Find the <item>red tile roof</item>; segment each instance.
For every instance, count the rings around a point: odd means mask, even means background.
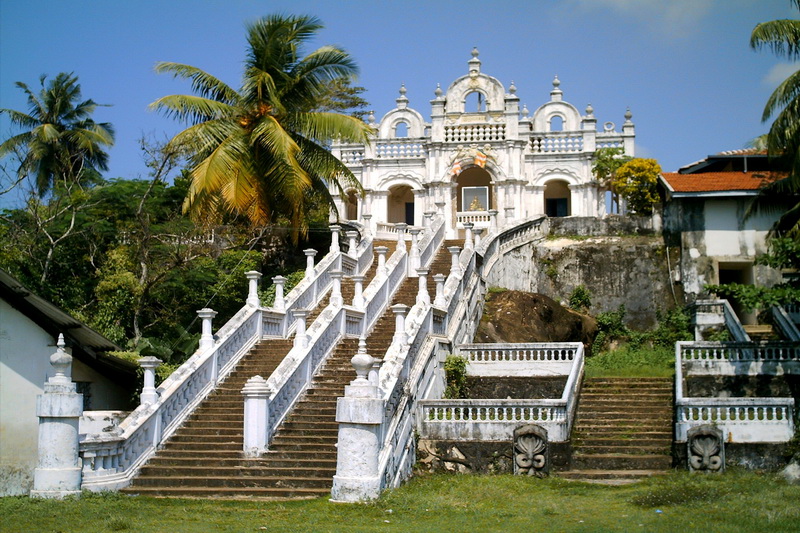
[[[662,173],[662,177],[676,193],[699,192],[750,191],[754,191],[775,179],[774,175],[766,172],[703,172],[691,174],[669,173]]]

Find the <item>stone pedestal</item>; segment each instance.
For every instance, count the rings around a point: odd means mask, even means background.
[[[44,385],[44,393],[37,396],[37,416],[39,417],[38,464],[34,472],[34,482],[31,497],[60,499],[70,495],[79,495],[81,488],[81,467],[79,453],[79,421],[83,411],[83,395],[76,392],[76,386],[68,376],[73,359],[65,350],[64,335],[59,335],[57,350],[49,359],[56,372]]]
[[[161,365],[162,361],[154,356],[147,356],[139,359],[138,361],[143,370],[143,386],[140,398],[140,405],[149,405],[157,402],[159,397],[155,385],[155,369]]]
[[[284,287],[287,280],[287,278],[282,276],[276,276],[272,278],[272,280],[275,287],[275,293],[273,305],[273,308],[278,311],[284,311],[285,309]]]
[[[246,457],[256,457],[267,452],[270,435],[269,428],[269,397],[272,391],[263,377],[256,375],[248,380],[241,391],[244,397],[243,453]]]
[[[212,329],[212,322],[217,313],[217,312],[209,308],[204,308],[196,312],[201,319],[201,337],[199,341],[199,348],[204,350],[213,347],[214,343],[214,339]]]
[[[306,264],[305,277],[309,279],[313,278],[314,274],[314,259],[318,252],[314,249],[308,248],[310,249],[304,249],[303,251],[306,256]]]
[[[259,281],[262,275],[259,271],[249,271],[244,273],[248,281],[248,295],[246,303],[254,307],[260,307],[260,300],[258,290]]]

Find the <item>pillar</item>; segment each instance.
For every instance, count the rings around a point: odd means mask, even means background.
[[[364,226],[365,232],[365,234],[369,234],[374,235],[374,233],[372,230],[371,225],[371,221],[372,215],[368,214],[362,214],[362,218]]]
[[[339,239],[339,235],[341,230],[341,226],[335,224],[328,227],[331,231],[332,235],[330,250],[331,253],[336,253],[340,251]]]
[[[258,290],[259,281],[262,275],[259,271],[249,271],[244,273],[248,281],[248,296],[245,304],[260,308],[260,300]]]
[[[273,391],[268,385],[266,380],[258,374],[246,382],[241,392],[244,397],[244,403],[243,452],[246,457],[256,457],[267,452],[270,435],[269,420],[269,398]]]
[[[365,279],[365,275],[355,275],[350,277],[354,283],[354,295],[353,299],[352,304],[356,309],[363,310],[366,304],[363,294],[363,283]]]
[[[303,251],[306,256],[306,263],[305,278],[309,279],[313,278],[315,273],[314,266],[314,261],[317,254],[317,250],[309,248],[310,249],[304,249]]]
[[[201,325],[202,332],[198,347],[202,350],[210,348],[214,345],[214,339],[212,331],[212,323],[213,319],[217,314],[217,312],[209,308],[204,308],[196,312],[202,321],[202,327]]]
[[[397,230],[398,237],[397,244],[397,250],[407,251],[405,241],[405,232],[408,225],[405,223],[396,223],[395,226]]]
[[[56,373],[44,385],[43,394],[37,396],[36,412],[39,419],[38,450],[38,462],[34,474],[33,488],[30,493],[31,497],[60,499],[70,495],[79,495],[81,488],[81,466],[79,452],[79,421],[83,411],[83,395],[76,392],[76,384],[72,382],[69,376],[73,358],[65,350],[64,335],[59,335],[56,352],[50,356],[50,362]]]
[[[446,275],[442,274],[435,274],[433,278],[436,284],[436,291],[435,298],[433,304],[438,307],[443,308],[445,307],[446,303],[444,295],[444,286],[446,278]]]
[[[411,234],[412,238],[411,248],[409,253],[408,270],[409,275],[413,277],[416,273],[416,269],[420,268],[420,254],[418,237],[420,232],[420,228],[412,228],[407,231]]]
[[[473,229],[474,241],[474,248],[476,248],[477,249],[480,244],[481,240],[481,236],[484,231],[484,228],[475,228]]]
[[[285,309],[284,288],[287,278],[282,276],[276,276],[272,278],[272,280],[275,286],[275,295],[274,299],[273,308],[278,311],[284,311]]]
[[[378,246],[373,249],[378,255],[378,264],[376,270],[376,274],[378,276],[387,274],[386,261],[386,256],[388,252],[388,247],[384,246]]]
[[[405,330],[405,318],[410,308],[409,306],[402,304],[396,304],[391,306],[392,311],[395,315],[396,319],[396,326],[393,338],[393,342],[401,346],[407,343],[407,336]]]
[[[490,209],[488,212],[490,216],[491,222],[491,231],[496,233],[499,227],[498,222],[498,215],[499,211],[495,209]]]
[[[341,289],[341,281],[344,273],[340,270],[335,270],[337,271],[332,271],[330,275],[332,279],[333,283],[332,290],[330,298],[330,304],[338,307],[343,305],[343,299]]]
[[[434,211],[427,211],[423,213],[423,218],[424,224],[423,224],[426,229],[430,229],[432,226],[433,217],[435,216],[436,212]]]
[[[357,239],[359,235],[358,231],[348,231],[344,234],[347,236],[349,249],[348,250],[348,255],[353,258],[357,258]]]
[[[345,389],[344,397],[337,398],[336,420],[339,424],[337,451],[337,466],[332,489],[332,500],[340,502],[355,502],[376,499],[380,494],[381,482],[379,474],[380,432],[383,416],[384,404],[379,388],[367,378],[375,360],[366,351],[364,343],[351,361],[357,376]]]
[[[140,398],[140,405],[147,405],[156,403],[159,397],[155,385],[155,369],[161,365],[162,361],[156,357],[152,356],[138,358],[138,362],[143,369],[143,386]]]
[[[306,333],[306,320],[310,311],[304,309],[292,309],[292,315],[295,319],[295,331],[294,346],[297,347],[304,348],[308,346],[308,336]]]
[[[429,294],[427,288],[427,276],[429,273],[429,269],[423,268],[415,269],[419,279],[418,288],[418,293],[416,297],[416,303],[419,305],[430,305],[430,299]]]
[[[464,223],[463,226],[465,230],[465,238],[464,249],[473,249],[473,235],[472,230],[475,224],[471,223]]]
[[[450,274],[460,274],[461,272],[459,257],[461,249],[457,246],[453,246],[447,248],[451,255],[451,267]]]

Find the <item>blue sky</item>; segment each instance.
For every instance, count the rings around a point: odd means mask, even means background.
[[[360,82],[378,117],[394,107],[400,84],[406,84],[411,105],[428,118],[437,82],[444,88],[465,72],[473,45],[479,48],[483,72],[498,78],[507,88],[513,79],[522,103],[532,111],[548,100],[553,76],[558,74],[565,99],[582,110],[591,102],[600,124],[609,120],[621,125],[626,107],[630,107],[636,127],[638,156],[657,158],[666,172],[715,152],[738,148],[767,129],[760,120],[764,102],[777,84],[794,69],[767,51],[753,52],[748,45],[751,29],[760,21],[797,16],[786,0],[633,0],[421,1],[341,0],[337,1],[163,0],[0,0],[0,107],[26,109],[23,93],[12,85],[19,80],[36,87],[40,75],[74,71],[79,77],[84,97],[112,106],[99,108],[94,119],[113,123],[118,133],[107,176],[133,178],[146,175],[136,140],[145,133],[161,137],[177,132],[181,125],[147,110],[148,104],[163,95],[190,92],[187,84],[152,71],[156,61],[176,61],[200,67],[237,87],[245,54],[244,23],[274,12],[313,14],[326,24],[315,45],[338,44],[350,52],[361,68]],[[9,123],[3,119],[0,128],[1,137],[9,136]]]

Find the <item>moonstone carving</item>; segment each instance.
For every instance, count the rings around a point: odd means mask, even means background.
[[[546,429],[536,425],[531,424],[522,426],[514,430],[514,474],[521,475],[543,477],[547,476],[549,471],[549,452]]]
[[[724,470],[724,444],[723,433],[719,428],[707,425],[703,425],[689,430],[687,437],[688,459],[688,466],[690,471],[720,472]]]

